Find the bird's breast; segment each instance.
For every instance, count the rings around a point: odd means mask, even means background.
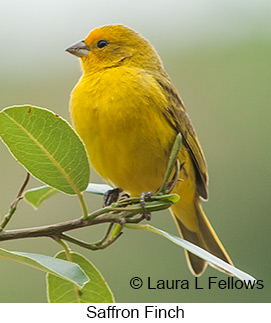
[[[154,191],[158,189],[162,182],[166,168],[170,149],[174,140],[175,135],[172,129],[164,119],[162,111],[166,102],[164,97],[147,77],[136,71],[112,71],[90,77],[82,78],[72,93],[70,104],[71,115],[75,128],[85,144],[88,152],[90,162],[96,171],[109,183],[121,188],[133,195],[137,195],[144,191]]]

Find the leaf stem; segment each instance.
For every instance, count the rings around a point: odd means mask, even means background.
[[[65,242],[61,239],[56,239],[56,240],[63,248],[64,249],[67,261],[72,262],[71,250],[66,242]],[[77,303],[81,303],[80,293],[80,289],[79,288],[76,284],[72,284],[74,285],[74,289],[77,301]]]
[[[59,243],[64,250],[66,255],[67,260],[71,262],[72,262],[71,256],[70,252],[71,250],[68,245],[69,244],[65,243],[62,239],[55,239],[57,243]]]
[[[86,220],[88,217],[88,211],[87,206],[84,199],[83,192],[81,192],[77,194],[78,197],[80,202],[83,213],[82,217],[84,218],[82,219]]]

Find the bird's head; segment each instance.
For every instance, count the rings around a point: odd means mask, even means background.
[[[90,32],[88,36],[83,40],[76,43],[65,50],[81,58],[82,67],[85,74],[89,74],[97,72],[107,68],[122,66],[137,68],[158,72],[162,69],[162,63],[157,53],[147,40],[131,29],[122,25],[110,25],[97,28]]]

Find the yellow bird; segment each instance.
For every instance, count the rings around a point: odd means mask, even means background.
[[[180,179],[173,191],[180,196],[179,202],[173,205],[170,209],[182,237],[206,250],[230,264],[232,264],[230,259],[210,224],[201,207],[200,198],[208,199],[208,179],[206,162],[195,132],[186,111],[182,100],[164,69],[160,58],[151,44],[140,35],[131,29],[122,25],[112,25],[98,28],[91,31],[87,37],[68,48],[67,51],[81,58],[83,74],[71,94],[70,103],[70,111],[72,120],[76,130],[84,142],[86,146],[91,164],[104,180],[115,187],[119,188],[133,196],[139,196],[142,192],[157,191],[163,180],[169,157],[170,151],[177,134],[181,133],[184,143],[178,156],[179,161],[183,166],[180,173]],[[186,255],[189,267],[194,275],[201,275],[206,267],[206,262],[200,258],[186,251]]]

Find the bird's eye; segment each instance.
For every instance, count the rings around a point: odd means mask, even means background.
[[[109,43],[105,40],[100,40],[97,42],[97,46],[100,50],[101,49],[107,46],[108,44]]]

